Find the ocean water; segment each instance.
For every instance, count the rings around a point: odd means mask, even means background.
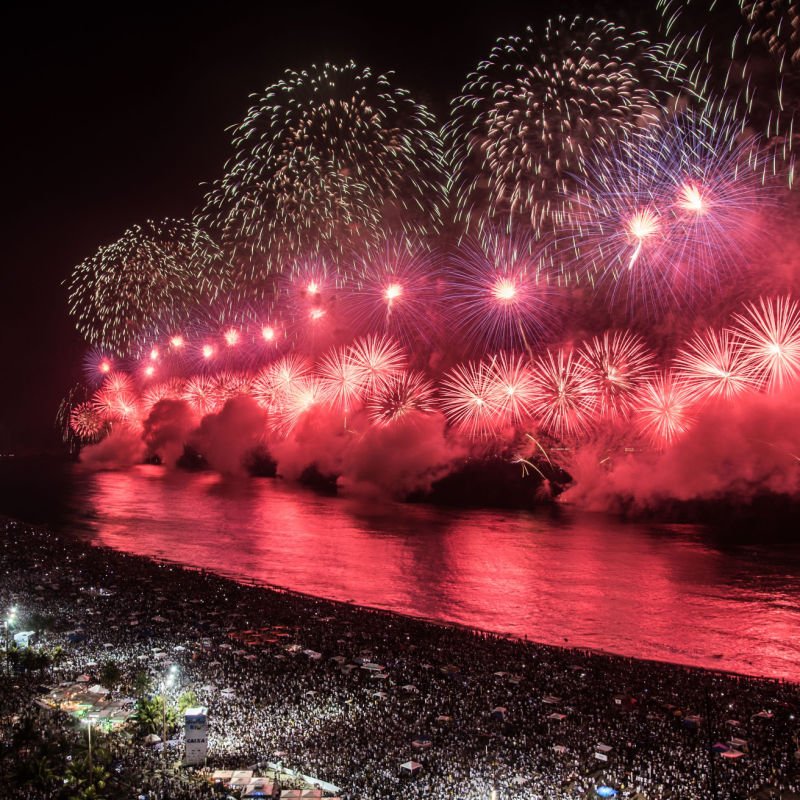
[[[564,506],[535,513],[452,509],[325,496],[273,479],[226,480],[214,473],[168,472],[157,466],[143,466],[120,472],[90,472],[76,465],[36,462],[0,463],[0,512],[68,530],[98,545],[214,571],[236,579],[278,586],[318,596],[516,635],[545,643],[590,648],[626,655],[800,681],[800,531],[752,531],[745,536],[703,526],[630,523]]]

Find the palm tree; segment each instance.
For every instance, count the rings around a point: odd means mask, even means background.
[[[111,660],[106,662],[101,666],[100,673],[100,684],[107,689],[112,690],[121,681],[122,675],[121,669],[115,661]]]

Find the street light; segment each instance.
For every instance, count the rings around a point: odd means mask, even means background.
[[[179,670],[177,664],[172,664],[164,680],[162,694],[162,711],[163,715],[162,734],[162,750],[164,760],[166,764],[166,710],[167,699],[166,692],[168,688],[172,686],[177,678]]]
[[[87,725],[88,739],[88,761],[90,782],[93,786],[93,767],[92,744],[92,725],[94,721],[94,715],[88,715],[82,721]]]

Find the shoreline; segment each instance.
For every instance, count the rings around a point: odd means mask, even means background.
[[[236,769],[280,758],[284,766],[339,786],[346,800],[487,797],[496,787],[501,798],[565,800],[604,784],[646,800],[671,796],[708,800],[707,771],[713,761],[718,781],[743,797],[776,785],[800,793],[800,757],[795,756],[796,715],[800,714],[800,686],[794,683],[545,644],[260,585],[96,545],[69,534],[7,520],[0,525],[1,603],[18,602],[22,627],[26,614],[50,615],[56,622],[43,636],[43,647],[63,647],[64,659],[47,681],[52,684],[84,674],[96,681],[102,664],[115,659],[127,677],[146,666],[157,686],[170,662],[179,665],[181,690],[191,689],[209,710],[209,768]],[[145,746],[132,739],[120,757],[124,768],[146,782],[165,779]],[[191,795],[173,791],[172,797],[206,797],[204,784],[195,781]],[[412,778],[399,767],[410,760],[423,765]],[[75,643],[69,632],[81,631]]]
[[[102,551],[125,554],[128,558],[141,559],[146,562],[179,568],[189,573],[209,574],[221,579],[257,590],[289,596],[308,601],[321,601],[337,607],[347,608],[368,613],[402,618],[434,626],[506,640],[559,650],[568,653],[599,656],[614,659],[628,659],[645,664],[669,666],[734,678],[751,679],[768,682],[785,683],[800,686],[800,679],[778,678],[767,675],[753,674],[724,669],[717,669],[695,665],[675,660],[637,657],[599,648],[571,646],[556,644],[507,632],[501,632],[463,623],[441,619],[318,595],[244,577],[237,579],[225,573],[194,566],[165,558],[128,553],[103,544],[96,544],[91,541],[82,541],[78,533],[65,533],[66,538],[75,538],[82,543]]]

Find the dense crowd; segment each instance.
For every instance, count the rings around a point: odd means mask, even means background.
[[[10,522],[0,525],[0,608],[15,603],[21,613],[52,618],[38,646],[63,649],[46,682],[73,680],[82,673],[93,675],[109,658],[117,662],[129,682],[137,670],[148,669],[159,691],[169,664],[178,664],[179,678],[169,690],[172,701],[189,688],[209,711],[209,767],[233,769],[256,766],[263,774],[274,761],[336,785],[348,800],[440,800],[504,798],[547,800],[597,796],[596,787],[609,786],[628,797],[697,800],[792,796],[800,791],[800,686],[541,645],[252,586],[95,547],[48,531]],[[211,797],[210,783],[187,779],[186,769],[164,770],[159,753],[134,738],[117,748],[118,770],[132,786],[151,798]],[[32,702],[35,690],[20,676],[3,690],[1,740],[9,740],[15,709]],[[34,797],[21,789],[14,797]]]

